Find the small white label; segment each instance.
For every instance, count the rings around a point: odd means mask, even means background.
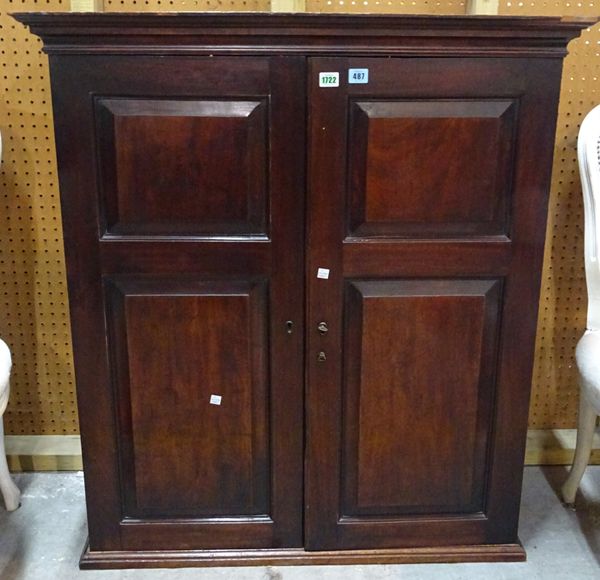
[[[210,404],[215,405],[221,405],[222,397],[223,396],[212,394],[210,397]]]
[[[322,279],[327,279],[329,278],[330,270],[325,268],[318,268],[317,274],[317,278]]]
[[[339,87],[339,72],[319,72],[319,87]]]
[[[367,84],[369,80],[369,68],[352,68],[348,70],[348,84]]]

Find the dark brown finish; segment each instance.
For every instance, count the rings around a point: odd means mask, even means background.
[[[355,551],[347,550],[323,552],[297,549],[254,550],[181,551],[91,552],[86,545],[79,564],[82,569],[159,568],[233,566],[330,565],[353,565],[433,563],[478,562],[521,562],[526,560],[525,549],[519,544],[488,545],[483,545],[398,549],[366,550]]]
[[[426,101],[372,101],[355,101],[350,104],[349,152],[350,214],[349,234],[357,236],[412,236],[486,234],[505,234],[507,230],[506,206],[510,200],[516,103],[512,101],[464,101],[458,100]]]
[[[51,61],[65,237],[89,522],[90,544],[93,550],[136,550],[154,546],[167,550],[232,548],[241,549],[302,545],[303,401],[303,227],[303,194],[304,60],[292,56],[282,65],[278,57],[239,58],[171,58],[94,56],[92,66],[86,57],[60,57]],[[102,212],[107,183],[102,167],[104,154],[125,150],[118,134],[109,140],[97,123],[98,100],[113,105],[126,101],[132,106],[163,101],[179,111],[212,103],[258,103],[260,135],[270,153],[270,162],[257,164],[267,173],[261,190],[271,222],[258,234],[241,234],[236,224],[224,220],[218,234],[183,229],[170,204],[160,200],[138,208],[145,220],[136,225],[138,232],[105,234]],[[125,192],[136,200],[151,200],[153,183],[141,170],[130,170]],[[192,195],[185,170],[175,174],[181,147],[161,151],[173,186]],[[193,151],[206,151],[211,131],[195,134]],[[206,389],[225,389],[221,407],[210,406]],[[229,205],[211,188],[210,197],[225,211]],[[160,233],[147,227],[151,219],[162,224]],[[296,332],[287,334],[286,320],[294,320]],[[235,152],[226,153],[241,172]],[[193,222],[204,227],[199,210]],[[290,130],[299,138],[289,140]]]
[[[43,37],[50,58],[90,537],[82,568],[202,565],[521,560],[517,523],[549,179],[561,67],[567,41],[592,22],[546,18],[494,18],[241,14],[33,14],[16,16]],[[348,68],[369,68],[369,84],[347,84]],[[318,72],[340,72],[340,87],[319,87]],[[221,405],[210,405],[210,395],[221,395]]]
[[[515,542],[516,538],[528,400],[536,320],[538,295],[554,125],[560,78],[560,61],[552,59],[430,58],[393,59],[324,57],[310,59],[309,82],[311,164],[309,168],[308,355],[322,350],[329,356],[323,364],[308,356],[306,495],[305,545],[312,550],[347,549]],[[351,155],[358,139],[379,139],[382,132],[356,137],[352,107],[365,102],[385,103],[399,125],[413,122],[417,101],[426,112],[440,102],[456,116],[468,102],[474,103],[473,117],[516,107],[509,138],[498,141],[514,143],[509,176],[489,181],[477,175],[480,199],[497,199],[501,181],[506,211],[494,210],[503,220],[479,221],[477,235],[463,227],[461,239],[441,240],[439,214],[447,221],[451,207],[433,208],[430,194],[411,197],[412,211],[423,223],[422,231],[348,237],[349,189],[359,189],[355,196],[366,200],[368,183],[353,181]],[[368,308],[380,315],[367,320],[364,301],[359,347],[355,308],[344,302],[349,288],[397,288],[395,292],[442,278],[467,292],[444,305],[444,313],[436,317],[432,300],[372,298]],[[484,335],[453,355],[455,393],[446,385],[444,396],[431,396],[435,360],[450,368],[445,340],[467,340],[464,318],[485,325]],[[374,417],[372,398],[394,377],[411,377],[402,402],[389,401],[389,416]],[[369,68],[369,84],[345,84],[325,90],[318,86],[318,72]],[[494,314],[474,309],[465,283],[487,284],[496,279],[503,288],[502,299],[490,295],[487,308],[500,308]],[[463,203],[462,182],[441,180],[435,185],[437,197]],[[475,448],[459,451],[454,441],[460,428],[471,430]],[[428,469],[433,480],[445,471],[454,480],[446,486],[432,482],[422,490]],[[393,127],[388,148],[410,148]],[[443,455],[424,459],[419,455],[430,430],[432,439],[425,450]],[[375,196],[394,198],[379,186],[392,181],[381,177],[374,187]],[[326,338],[313,331],[320,320],[327,320],[330,330]],[[411,359],[409,350],[419,344],[433,352]],[[417,183],[417,192],[433,186],[428,172]],[[398,195],[405,196],[412,184],[405,184],[398,169]],[[405,472],[393,482],[390,474],[406,457]],[[315,278],[319,266],[332,270],[328,281]],[[466,180],[466,203],[473,201],[473,181]],[[474,129],[462,126],[458,135],[472,135]],[[483,340],[481,353],[473,357],[477,340]],[[504,153],[494,161],[507,168]],[[393,424],[410,419],[412,428]],[[372,457],[356,457],[363,447]],[[412,332],[420,336],[403,345]],[[393,439],[400,434],[408,439],[399,443]],[[443,428],[454,411],[450,429]],[[447,122],[435,120],[443,131]],[[390,212],[397,219],[399,205]],[[361,432],[369,432],[361,444]]]
[[[121,467],[125,516],[135,518],[181,516],[194,517],[235,516],[260,514],[269,515],[268,387],[266,286],[261,283],[220,282],[173,283],[157,280],[126,280],[109,283],[109,331],[113,339],[121,423],[119,431],[132,437],[121,437],[122,460]],[[214,395],[221,397],[217,404],[210,404]]]
[[[96,102],[98,150],[101,158],[101,178],[107,233],[122,234],[265,234],[267,206],[267,105],[264,100],[246,101],[225,101],[213,100],[197,101],[100,98]]]
[[[13,15],[44,40],[44,50],[50,54],[152,54],[157,55],[232,54],[329,55],[442,56],[565,57],[567,43],[584,29],[597,21],[593,18],[515,17],[482,17],[361,14],[336,14],[210,13],[182,13],[106,13],[102,14],[44,13],[18,13]]]
[[[396,515],[422,513],[475,513],[484,511],[484,480],[494,377],[500,294],[500,282],[491,280],[397,280],[349,282],[346,288],[343,409],[342,518],[365,515]]]

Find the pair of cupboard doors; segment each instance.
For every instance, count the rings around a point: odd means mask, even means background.
[[[303,56],[299,55],[139,55],[90,53],[51,56],[54,108],[92,551],[305,549],[328,550],[515,544],[549,176],[561,66],[560,58]]]

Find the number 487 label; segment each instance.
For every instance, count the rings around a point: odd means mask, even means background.
[[[319,87],[339,87],[339,72],[319,72]]]
[[[348,70],[348,84],[367,84],[369,80],[369,68],[352,68]]]

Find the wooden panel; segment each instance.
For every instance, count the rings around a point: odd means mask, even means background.
[[[238,282],[216,283],[135,283],[127,281],[112,288],[111,299],[115,367],[113,375],[116,382],[121,413],[122,470],[126,495],[126,516],[164,516],[173,515],[208,516],[268,513],[269,462],[268,451],[268,388],[266,362],[268,358],[266,292],[265,285]],[[213,396],[222,397],[217,405],[210,402]]]
[[[438,276],[495,276],[508,274],[512,250],[512,241],[500,235],[497,239],[493,237],[449,240],[439,239],[410,240],[408,244],[384,239],[378,240],[370,240],[366,243],[361,242],[359,238],[347,238],[343,246],[343,265],[345,274],[352,278],[376,277],[383,271],[390,277],[402,277],[411,276],[422,277],[430,275],[431,271],[435,271]]]
[[[516,109],[514,101],[472,100],[376,101],[352,101],[349,135],[350,234],[361,236],[384,235],[459,235],[478,233],[494,234],[507,233],[507,210],[512,182],[512,164]]]
[[[106,232],[120,234],[244,234],[265,232],[267,204],[266,182],[267,172],[267,107],[265,101],[187,101],[102,98],[96,102],[98,147],[101,157],[101,187],[103,191]]]
[[[81,570],[102,569],[137,568],[212,567],[257,566],[310,565],[314,566],[329,565],[378,565],[428,563],[435,564],[461,562],[485,563],[494,562],[524,562],[526,558],[525,551],[521,544],[487,545],[397,549],[325,551],[317,552],[309,552],[299,549],[253,550],[225,550],[205,551],[193,550],[182,552],[159,552],[137,551],[104,553],[91,551],[87,546],[80,561]],[[224,574],[232,574],[229,570]]]
[[[96,55],[90,67],[88,57],[66,56],[52,60],[53,81],[58,88],[53,103],[57,119],[57,148],[59,153],[62,204],[77,378],[91,550],[125,550],[151,546],[155,549],[261,548],[302,545],[302,415],[303,255],[302,248],[304,204],[303,191],[304,63],[298,58],[256,57],[135,57]],[[98,146],[93,137],[97,124],[91,94],[112,98],[186,103],[204,101],[268,102],[268,138],[271,161],[267,178],[271,224],[267,236],[191,237],[178,232],[166,239],[161,235],[151,239],[113,234],[99,238]],[[244,491],[217,490],[213,480],[208,506],[194,494],[196,472],[178,441],[199,438],[198,403],[192,396],[193,386],[185,390],[180,419],[190,422],[189,432],[163,418],[162,438],[177,440],[169,443],[146,434],[152,415],[146,414],[140,398],[127,394],[121,377],[130,375],[129,362],[116,365],[124,370],[114,385],[116,354],[135,349],[142,358],[148,350],[143,333],[134,345],[123,342],[109,354],[105,337],[107,320],[104,281],[108,278],[125,285],[146,279],[156,284],[147,291],[165,313],[177,302],[180,313],[202,309],[193,297],[204,292],[192,287],[188,298],[183,298],[192,283],[211,280],[227,293],[227,285],[237,280],[252,284],[264,279],[269,291],[245,315],[234,306],[229,322],[233,325],[263,304],[269,317],[260,324],[268,336],[268,346],[253,335],[252,342],[265,358],[266,385],[252,385],[252,397],[263,396],[262,409],[268,418],[269,432],[257,430],[250,444],[234,429],[230,414],[216,430],[233,441],[222,455],[211,447],[207,459],[224,478],[238,478]],[[185,489],[179,489],[179,498],[168,494],[160,470],[146,481],[136,481],[135,460],[148,467],[150,453],[168,448],[178,448]],[[228,346],[218,344],[219,334],[206,336],[224,364]],[[172,326],[183,325],[183,337],[197,332],[185,313]],[[234,456],[242,463],[229,474],[230,466],[218,463],[217,454],[225,460]],[[165,359],[165,366],[185,379],[195,368],[184,372]],[[256,400],[252,398],[254,430],[261,421]],[[122,327],[114,330],[110,345],[126,334]],[[159,397],[159,385],[150,381],[154,400]],[[245,445],[252,445],[252,459],[242,453]],[[115,413],[116,400],[129,401]],[[288,334],[286,321],[293,321],[294,333]],[[238,371],[231,367],[224,376],[234,377]],[[137,330],[143,331],[141,305]],[[247,397],[247,383],[236,386]],[[248,410],[244,408],[242,426],[247,424]],[[161,294],[177,296],[163,302]],[[138,492],[146,504],[137,506]],[[136,379],[140,385],[146,375],[138,374]],[[168,286],[167,279],[177,281],[175,287]],[[290,141],[289,131],[300,137]],[[221,509],[221,515],[206,516]]]
[[[4,255],[0,260],[0,278],[6,282],[3,307],[0,311],[0,335],[10,346],[14,358],[11,399],[4,417],[6,433],[27,435],[79,434],[79,420],[76,398],[71,329],[66,282],[52,109],[47,55],[41,52],[42,42],[8,14],[17,10],[53,12],[68,10],[68,3],[62,0],[44,0],[43,6],[36,0],[19,0],[0,3],[0,25],[5,33],[1,38],[0,65],[2,69],[0,123],[4,148],[0,168],[0,196],[3,206],[0,216],[0,250]],[[141,4],[135,0],[104,0],[106,11],[151,11],[189,9],[191,0],[146,0]],[[246,11],[269,10],[267,0],[193,0],[194,10],[220,10]]]
[[[344,502],[342,516],[387,515],[409,513],[474,512],[483,510],[485,461],[490,425],[490,413],[495,384],[494,376],[501,282],[490,280],[425,280],[421,281],[358,281],[349,283],[346,294],[344,420],[342,439],[344,443],[342,482]]]
[[[543,235],[554,127],[553,112],[557,102],[560,61],[550,59],[356,58],[311,58],[310,93],[311,142],[309,228],[311,245],[309,254],[308,369],[309,374],[306,495],[309,503],[305,528],[306,546],[312,550],[509,542],[516,542],[535,320],[542,257]],[[448,474],[431,465],[436,481],[422,490],[410,489],[406,496],[415,506],[403,504],[402,476],[392,482],[391,469],[400,465],[393,452],[403,452],[401,441],[380,447],[374,432],[367,432],[363,456],[386,452],[394,457],[372,475],[360,474],[362,456],[351,457],[344,440],[355,425],[355,453],[360,453],[360,416],[348,414],[362,406],[351,402],[352,392],[360,390],[347,382],[352,375],[340,354],[349,348],[343,298],[348,281],[379,283],[391,278],[438,280],[504,279],[498,345],[498,369],[482,354],[482,374],[497,372],[497,379],[477,392],[464,385],[471,414],[477,399],[477,420],[458,414],[438,419],[441,426],[451,421],[456,431],[436,431],[443,452],[455,456],[455,465],[443,467],[457,479],[451,489],[438,479]],[[510,207],[509,236],[466,233],[451,240],[431,232],[429,239],[357,236],[347,239],[348,168],[350,105],[373,102],[518,102],[513,186],[506,207]],[[344,85],[326,91],[318,86],[318,72],[340,70],[343,77],[350,68],[369,68],[369,83]],[[395,334],[388,326],[386,308],[393,312],[402,299],[385,298],[376,327],[384,328],[381,353],[393,352],[403,331],[400,323]],[[428,460],[409,449],[405,469],[414,469],[422,487]],[[457,434],[463,428],[475,443],[473,451],[458,450]],[[477,371],[463,368],[450,377],[473,379]],[[454,342],[463,340],[460,330],[472,317],[457,322],[458,331],[449,334]],[[375,486],[359,501],[361,477]],[[424,435],[415,435],[415,447],[433,448]],[[331,269],[327,281],[314,277],[318,266]],[[443,390],[434,394],[449,403],[457,404],[452,393]],[[329,334],[321,337],[316,329],[320,320],[328,322]],[[376,351],[368,351],[374,359],[373,369],[386,366]],[[388,420],[386,429],[404,434],[403,426]],[[425,342],[424,352],[447,351],[436,344]],[[467,345],[451,345],[463,349],[462,356],[469,360]],[[356,484],[348,482],[355,461]],[[401,373],[395,366],[388,369],[394,377]],[[328,355],[324,361],[317,359],[319,350]],[[426,377],[431,370],[424,364],[422,372]],[[432,367],[432,355],[422,354]],[[424,505],[417,504],[420,491]],[[435,309],[423,315],[425,321]],[[428,398],[435,408],[437,399]]]

